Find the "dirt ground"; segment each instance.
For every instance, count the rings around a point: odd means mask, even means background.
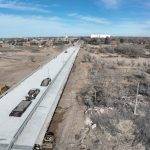
[[[56,139],[56,145],[54,149],[59,150],[74,149],[78,149],[78,145],[77,140],[79,135],[82,128],[84,128],[84,124],[85,118],[84,119],[85,106],[84,104],[77,100],[78,95],[79,95],[82,88],[86,86],[89,80],[88,79],[88,69],[89,69],[91,65],[89,64],[84,64],[81,62],[83,55],[86,53],[82,48],[79,53],[74,66],[73,67],[72,72],[61,99],[56,111],[54,117],[50,126],[49,131],[51,131],[55,133]]]
[[[0,85],[5,85],[5,84],[11,87],[13,85],[19,81],[23,79],[31,73],[41,65],[45,63],[49,60],[56,56],[64,49],[65,49],[65,45],[64,47],[55,47],[57,48],[50,47],[46,48],[30,47],[9,48],[4,48],[0,47]]]
[[[97,50],[93,49],[96,53],[92,51],[92,46],[86,44],[80,51],[65,89],[49,128],[50,131],[55,133],[56,143],[54,150],[78,150],[82,149],[87,150],[149,150],[150,146],[149,141],[150,137],[149,112],[150,101],[149,97],[150,89],[150,70],[149,72],[150,63],[149,58],[140,57],[136,58],[132,58],[115,53],[108,53],[98,52],[99,46]],[[137,110],[135,114],[134,110],[136,97],[138,98]],[[139,89],[137,88],[139,83]]]

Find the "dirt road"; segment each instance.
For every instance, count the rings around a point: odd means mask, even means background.
[[[87,85],[88,81],[88,70],[91,66],[89,64],[85,64],[81,62],[83,56],[85,52],[81,49],[74,66],[68,82],[65,89],[57,109],[56,111],[50,127],[49,130],[55,133],[56,137],[56,145],[55,150],[78,149],[78,143],[77,141],[79,137],[81,129],[84,128],[84,122],[85,118],[84,117],[85,107],[83,103],[78,97],[79,93],[83,87]]]

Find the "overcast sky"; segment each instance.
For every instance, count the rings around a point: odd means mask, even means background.
[[[41,36],[62,36],[66,34],[71,35],[89,35],[93,33],[106,33],[111,35],[128,36],[150,36],[150,0],[0,0],[0,37],[18,37]]]

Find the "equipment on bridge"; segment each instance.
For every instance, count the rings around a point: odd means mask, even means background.
[[[35,144],[33,150],[41,150],[40,145],[39,144]]]
[[[48,150],[53,149],[53,148],[55,144],[55,137],[53,132],[47,132],[45,135],[43,142],[42,149],[43,150]]]
[[[12,111],[9,115],[10,116],[17,117],[21,117],[22,115],[26,110],[32,102],[33,101],[28,101],[24,100],[20,102]]]
[[[35,99],[40,92],[40,89],[32,89],[28,92],[28,96],[24,97],[27,98],[25,99],[29,101]]]
[[[51,81],[51,79],[49,78],[47,78],[42,81],[41,86],[48,86]]]
[[[5,85],[0,85],[0,95],[1,95],[9,89],[9,86]]]

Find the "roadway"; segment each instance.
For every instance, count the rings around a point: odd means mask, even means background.
[[[24,149],[31,150],[35,143],[41,143],[43,137],[47,127],[48,123],[49,123],[54,112],[66,82],[75,59],[80,47],[80,43],[75,46],[71,47],[67,49],[67,53],[63,52],[55,58],[45,65],[40,68],[30,76],[20,83],[13,89],[8,93],[0,99],[0,150],[18,149],[22,150]],[[40,93],[28,108],[23,114],[22,117],[10,117],[9,115],[12,110],[23,100],[25,100],[25,97],[30,89],[34,89],[32,88],[36,88],[40,89]],[[49,76],[52,80],[51,84],[47,87],[41,87],[40,85],[43,79],[47,78]]]

